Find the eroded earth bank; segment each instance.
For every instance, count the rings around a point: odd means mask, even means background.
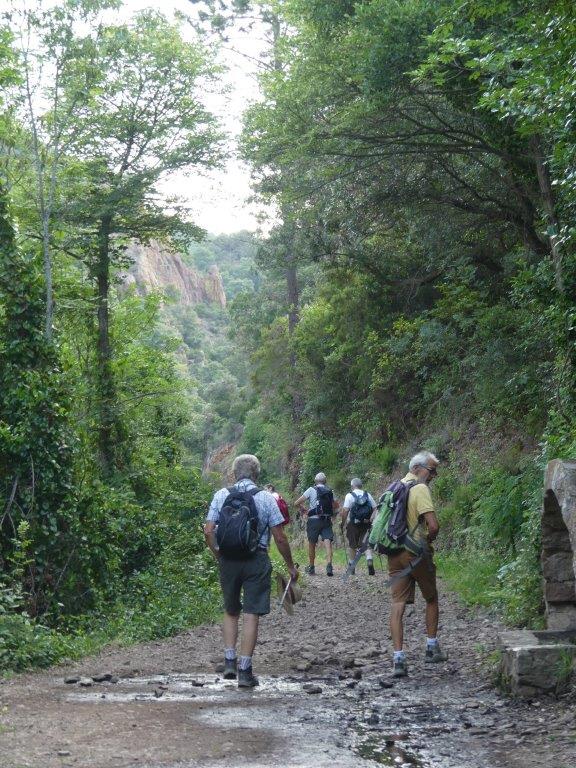
[[[359,572],[344,585],[338,572],[332,580],[321,574],[307,579],[304,598],[291,618],[275,609],[264,622],[255,664],[262,685],[253,691],[240,691],[218,675],[221,644],[219,627],[203,626],[166,641],[125,648],[112,648],[95,657],[47,672],[16,677],[1,683],[1,768],[114,767],[178,768],[281,765],[285,768],[369,768],[376,765],[508,768],[572,768],[576,763],[576,700],[573,689],[557,697],[528,702],[511,701],[493,686],[491,658],[497,642],[498,624],[494,617],[466,610],[450,593],[442,592],[441,640],[451,659],[437,667],[423,664],[423,605],[419,601],[406,618],[409,679],[393,682],[390,677],[390,647],[388,633],[388,593],[382,571],[373,579]],[[64,681],[65,677],[111,677],[86,687]]]

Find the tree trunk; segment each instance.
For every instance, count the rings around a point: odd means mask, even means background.
[[[48,342],[52,341],[53,323],[53,309],[54,305],[53,296],[53,289],[52,268],[49,238],[50,240],[49,227],[49,213],[43,210],[42,217],[42,231],[43,253],[43,259],[45,283],[46,306],[45,317],[45,335]]]
[[[292,335],[297,325],[299,318],[299,289],[297,271],[293,254],[292,249],[286,258],[286,278],[288,306],[288,315],[289,333]]]
[[[548,233],[551,255],[554,271],[556,288],[559,294],[563,295],[565,290],[563,273],[562,256],[559,240],[559,222],[556,210],[555,201],[548,163],[544,156],[541,137],[535,134],[531,141],[544,211],[548,225]]]
[[[101,219],[98,235],[98,258],[96,271],[97,289],[97,316],[98,320],[97,335],[97,369],[96,373],[98,397],[99,422],[98,429],[98,450],[101,467],[104,475],[109,476],[114,470],[114,452],[113,429],[115,420],[114,411],[115,391],[111,364],[112,358],[109,329],[110,246],[110,237],[112,221],[112,215],[106,215]]]

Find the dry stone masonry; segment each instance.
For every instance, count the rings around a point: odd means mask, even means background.
[[[544,580],[544,593],[546,608],[547,628],[554,630],[576,629],[576,461],[553,460],[549,463],[546,469],[542,518],[542,564]]]
[[[545,475],[544,494],[541,523],[542,537],[542,563],[547,630],[543,631],[522,630],[501,633],[502,656],[502,675],[512,693],[521,696],[531,697],[542,693],[557,692],[571,675],[576,657],[576,461],[554,460],[548,464]]]

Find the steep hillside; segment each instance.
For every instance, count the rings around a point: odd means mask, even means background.
[[[177,254],[156,241],[146,245],[132,243],[127,254],[133,262],[123,278],[123,291],[132,288],[139,294],[161,293],[166,297],[161,310],[161,324],[158,330],[158,344],[171,344],[180,362],[180,368],[195,401],[192,428],[188,437],[187,447],[197,463],[204,466],[205,471],[220,470],[221,466],[210,457],[218,456],[223,446],[234,446],[242,432],[246,411],[253,405],[249,366],[245,352],[237,347],[232,337],[228,302],[240,293],[250,293],[258,286],[260,278],[255,261],[257,241],[249,232],[212,237],[201,243],[190,243],[186,252]]]
[[[179,304],[183,306],[214,303],[223,308],[226,306],[226,297],[219,269],[216,264],[210,264],[205,272],[201,273],[184,262],[181,255],[158,242],[152,241],[148,246],[134,241],[127,250],[127,255],[133,263],[124,277],[124,285],[135,286],[138,293],[145,294],[152,290],[165,292]]]

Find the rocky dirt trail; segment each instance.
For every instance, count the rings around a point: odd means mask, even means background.
[[[576,700],[572,691],[559,698],[528,702],[513,702],[492,686],[489,658],[496,646],[498,623],[492,616],[468,611],[451,594],[442,593],[441,639],[451,658],[446,664],[434,666],[423,664],[423,603],[417,602],[405,621],[410,678],[395,682],[390,678],[390,647],[388,633],[388,592],[381,572],[371,579],[361,569],[343,585],[340,571],[331,579],[322,573],[309,578],[293,618],[276,610],[264,621],[255,663],[262,685],[253,691],[241,691],[218,675],[221,652],[220,628],[206,625],[169,640],[126,648],[110,648],[98,656],[64,667],[3,681],[0,685],[0,765],[4,768],[118,768],[133,766],[144,768],[215,768],[281,766],[285,768],[368,768],[379,765],[454,768],[573,768],[576,763]],[[64,678],[99,676],[110,678],[87,686],[64,682]]]

